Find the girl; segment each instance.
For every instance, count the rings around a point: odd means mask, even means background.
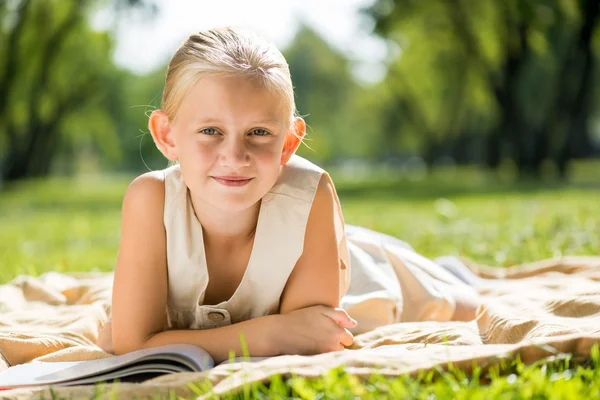
[[[345,227],[339,203],[331,178],[321,168],[295,155],[305,133],[305,121],[296,115],[292,83],[287,63],[276,47],[252,34],[228,27],[191,35],[173,56],[167,71],[161,109],[153,112],[148,125],[157,147],[174,165],[164,170],[146,173],[132,181],[123,200],[121,241],[114,278],[112,319],[98,339],[103,349],[119,354],[149,347],[186,342],[206,349],[218,362],[227,359],[231,351],[241,356],[240,335],[244,336],[250,355],[309,354],[340,350],[353,343],[353,334],[394,322],[425,320],[473,319],[477,299],[474,290],[438,265],[418,255],[402,241],[361,228]]]

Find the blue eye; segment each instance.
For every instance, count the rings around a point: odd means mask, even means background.
[[[256,129],[251,132],[254,136],[267,136],[271,134],[267,131],[263,129]]]
[[[206,135],[212,136],[218,134],[218,131],[216,129],[212,128],[204,128],[206,129],[202,129],[200,132]]]

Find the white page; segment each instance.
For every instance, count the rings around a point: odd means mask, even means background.
[[[160,363],[160,358],[174,360],[185,356],[191,359],[191,363],[195,365],[194,369],[202,371],[214,367],[214,361],[208,352],[196,346],[190,345],[167,345],[161,347],[145,349],[118,356],[95,360],[70,362],[34,362],[10,367],[0,375],[0,388],[34,385],[56,384],[76,379],[81,379],[102,374],[123,367],[127,365],[145,360],[149,363],[155,364]]]
[[[9,368],[0,375],[0,388],[9,387],[26,384],[33,384],[37,377],[58,372],[77,365],[81,362],[30,362],[32,363],[17,365]]]

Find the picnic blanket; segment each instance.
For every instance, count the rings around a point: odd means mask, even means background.
[[[476,274],[489,280],[478,289],[483,299],[475,320],[468,322],[413,322],[384,326],[357,336],[351,349],[313,356],[283,356],[270,358],[253,364],[245,362],[219,366],[203,373],[181,373],[162,376],[140,384],[120,383],[115,398],[167,396],[171,390],[184,397],[194,395],[187,383],[211,381],[214,394],[233,393],[249,382],[264,381],[277,374],[313,377],[321,375],[333,368],[344,366],[347,372],[366,379],[374,373],[390,377],[438,368],[447,368],[449,363],[468,372],[476,365],[485,369],[500,362],[511,360],[518,356],[526,364],[560,353],[570,353],[580,360],[588,357],[591,347],[600,341],[600,257],[567,257],[537,262],[505,269],[468,265]],[[34,360],[49,361],[69,361],[111,357],[95,345],[99,331],[109,318],[112,280],[112,274],[90,274],[68,275],[51,272],[38,277],[22,276],[0,287],[0,371],[14,365]],[[0,398],[54,397],[89,398],[96,389],[92,386],[57,388],[41,387],[1,391]]]

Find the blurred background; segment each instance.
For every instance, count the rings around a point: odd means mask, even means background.
[[[147,116],[159,106],[166,68],[171,55],[191,33],[219,26],[234,25],[253,29],[281,48],[291,67],[299,111],[309,125],[309,138],[299,153],[327,168],[335,180],[347,222],[393,235],[410,242],[418,252],[432,258],[444,254],[460,255],[482,263],[502,266],[569,254],[599,254],[600,234],[600,2],[594,0],[227,0],[0,0],[0,283],[20,274],[36,275],[45,271],[112,270],[119,245],[120,209],[125,188],[136,174],[167,167],[167,162],[156,149],[147,128]]]
[[[147,128],[147,114],[158,107],[168,59],[191,32],[229,24],[251,28],[277,44],[288,60],[296,90],[298,109],[309,125],[309,139],[300,154],[356,179],[374,172],[410,176],[417,179],[436,169],[467,165],[494,172],[507,179],[567,180],[575,160],[590,160],[600,155],[600,30],[599,3],[594,0],[340,0],[266,1],[68,0],[7,0],[0,2],[0,180],[7,182],[33,177],[115,172],[138,173],[167,165],[153,144]]]

